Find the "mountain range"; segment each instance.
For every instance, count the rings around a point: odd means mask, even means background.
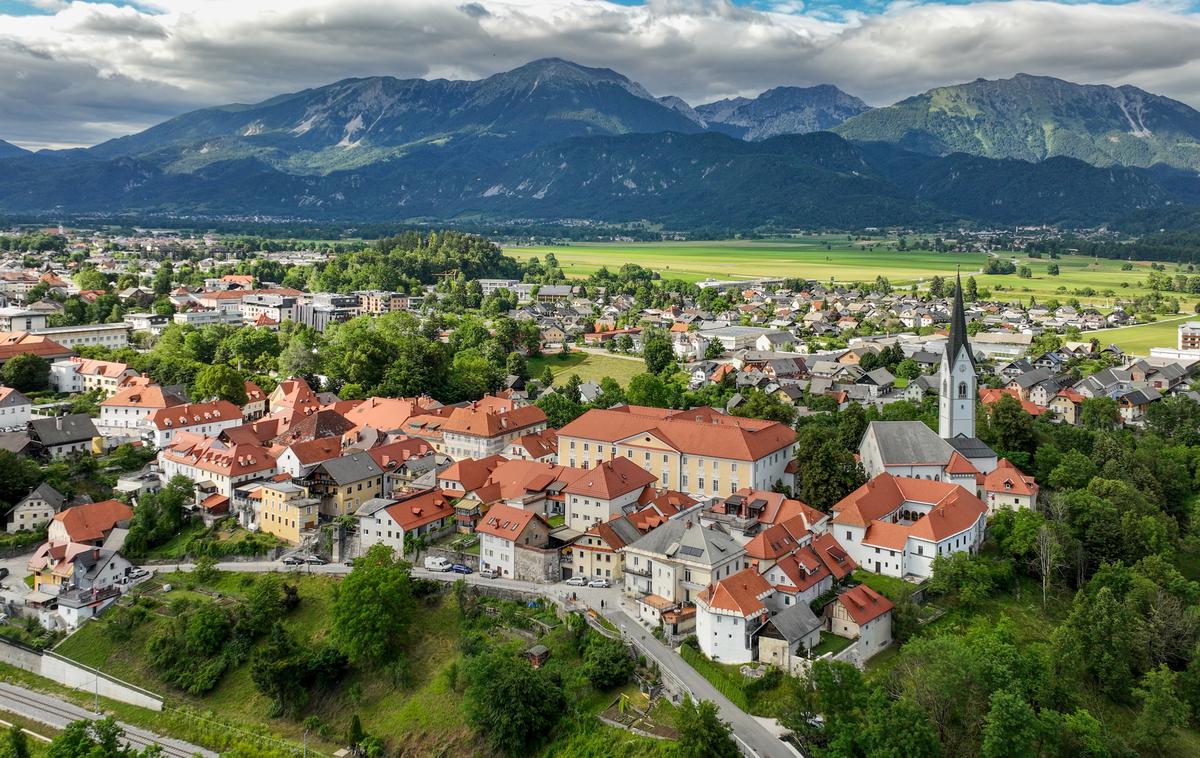
[[[1200,113],[1181,103],[1131,87],[1103,87],[1028,75],[938,88],[888,107],[874,108],[833,86],[771,88],[755,98],[733,98],[693,107],[678,97],[657,97],[616,71],[547,58],[479,81],[356,78],[247,105],[228,105],[189,112],[139,133],[83,149],[30,153],[0,141],[0,211],[26,213],[169,213],[276,216],[375,221],[482,219],[653,221],[673,228],[854,227],[967,221],[1096,225],[1132,211],[1200,202]]]
[[[3,140],[0,140],[0,158],[20,156],[21,155],[27,154],[27,151],[17,146]]]

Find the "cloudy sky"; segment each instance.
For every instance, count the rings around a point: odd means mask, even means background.
[[[540,57],[556,56],[621,71],[657,94],[676,94],[695,104],[730,95],[753,95],[773,85],[832,83],[879,106],[942,84],[1028,72],[1090,83],[1132,84],[1200,106],[1200,0],[1115,2],[854,0],[122,0],[114,2],[46,0],[0,0],[0,138],[30,148],[88,145],[140,129],[193,108],[231,102],[248,102],[353,76],[479,78]]]

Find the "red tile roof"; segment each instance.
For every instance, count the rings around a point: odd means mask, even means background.
[[[571,482],[565,489],[566,494],[584,495],[604,500],[613,500],[645,488],[657,482],[657,478],[627,458],[617,457],[611,460],[601,462]]]
[[[994,470],[982,476],[982,482],[985,492],[1003,493],[1036,497],[1040,490],[1035,478],[1024,474],[1007,459],[1001,459]]]
[[[773,592],[773,588],[768,581],[753,568],[747,568],[711,585],[699,594],[697,600],[712,608],[736,613],[744,618],[750,618],[767,612],[763,600]]]
[[[239,407],[226,400],[218,400],[212,402],[177,405],[155,411],[150,417],[150,423],[161,431],[224,421],[242,420],[242,413]]]
[[[100,407],[130,407],[146,409],[161,409],[183,405],[183,401],[175,395],[167,392],[160,385],[151,384],[143,386],[128,386],[100,403]]]
[[[31,334],[27,332],[0,332],[0,362],[4,362],[17,355],[27,353],[32,354],[45,358],[68,357],[73,351],[45,337]]]
[[[65,509],[54,516],[53,520],[61,524],[72,542],[83,543],[103,540],[118,523],[130,521],[134,509],[120,501],[111,499],[94,503],[80,505]]]
[[[503,504],[497,504],[490,507],[475,528],[477,533],[490,535],[514,542],[521,536],[530,524],[536,520],[545,524],[544,520],[535,512],[513,507]]]
[[[454,511],[450,498],[441,489],[430,489],[407,496],[396,503],[386,507],[385,511],[403,530],[408,531],[453,515]]]
[[[210,473],[230,477],[274,470],[276,463],[274,457],[263,447],[244,444],[230,444],[213,437],[204,437],[183,431],[160,454],[167,459],[182,465],[190,466]]]
[[[844,608],[857,625],[861,626],[891,611],[894,607],[893,603],[866,585],[862,584],[839,595],[836,601]]]
[[[696,408],[684,411],[674,411],[636,406],[620,406],[612,409],[592,409],[559,430],[560,437],[572,437],[612,443],[621,442],[633,445],[658,439],[681,453],[739,460],[755,461],[795,443],[795,432],[788,426],[775,422],[724,415],[711,408]]]

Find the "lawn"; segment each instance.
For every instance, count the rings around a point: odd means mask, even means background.
[[[820,643],[812,649],[814,657],[818,657],[827,653],[835,655],[849,647],[853,640],[849,638],[842,637],[838,635],[822,631]]]
[[[918,586],[898,578],[886,576],[859,569],[854,572],[853,579],[859,583],[864,584],[893,601],[901,597],[907,592],[914,590]]]
[[[556,383],[563,383],[573,374],[577,374],[585,382],[590,380],[597,381],[609,376],[625,387],[633,376],[646,371],[645,365],[641,358],[636,356],[627,356],[621,357],[604,354],[576,351],[569,354],[554,353],[528,360],[528,368],[532,377],[539,377],[546,366],[550,367]]]
[[[1181,322],[1192,320],[1200,320],[1200,316],[1190,314],[1174,317],[1164,317],[1155,322],[1133,326],[1087,332],[1083,335],[1089,339],[1094,336],[1099,339],[1102,345],[1115,344],[1126,352],[1143,355],[1147,355],[1152,347],[1176,348],[1178,344],[1178,327]]]

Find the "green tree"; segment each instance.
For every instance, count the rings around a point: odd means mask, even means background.
[[[1041,727],[1037,714],[1023,696],[1009,690],[999,690],[991,695],[991,704],[983,728],[981,757],[986,758],[1022,758],[1037,754],[1037,748],[1041,738]]]
[[[669,384],[656,374],[650,373],[642,373],[633,376],[630,380],[626,395],[629,403],[635,405],[664,408],[671,408],[676,397]]]
[[[466,672],[468,683],[464,693],[464,708],[467,720],[496,749],[512,756],[531,755],[553,729],[565,710],[566,702],[562,685],[557,675],[545,668],[536,669],[501,650],[492,650],[472,658]]]
[[[642,353],[648,372],[652,374],[659,374],[674,363],[675,357],[673,348],[670,338],[665,331],[654,329],[647,329],[642,336]]]
[[[722,343],[716,339],[711,339],[708,343],[705,349],[704,359],[709,360],[717,360],[725,355],[725,349]]]
[[[1189,707],[1179,696],[1176,689],[1176,674],[1164,664],[1147,672],[1134,692],[1135,697],[1141,702],[1142,706],[1134,723],[1132,735],[1135,744],[1160,752],[1167,741],[1178,729],[1186,726],[1189,718]]]
[[[1097,431],[1113,429],[1120,423],[1120,412],[1116,401],[1108,397],[1102,396],[1084,399],[1081,407],[1080,420],[1084,428]]]
[[[49,385],[49,362],[42,357],[29,353],[21,353],[7,360],[0,370],[0,380],[6,385],[22,392],[36,392],[46,390]]]
[[[543,395],[534,403],[546,414],[548,426],[555,428],[560,428],[582,415],[586,409],[584,405],[577,400],[578,396],[570,397],[565,390],[560,389]]]
[[[82,290],[90,290],[95,291],[106,290],[110,287],[110,283],[107,277],[94,268],[84,268],[74,274],[73,278],[77,286]]]
[[[519,377],[523,380],[527,380],[530,376],[527,363],[525,357],[521,354],[515,351],[509,353],[506,360],[506,370],[507,374]]]
[[[212,584],[220,574],[216,567],[216,560],[211,556],[206,554],[197,558],[194,564],[193,571],[193,576],[198,583],[203,584]]]
[[[607,690],[625,682],[633,675],[634,662],[625,644],[617,639],[612,639],[599,634],[595,634],[589,638],[585,653],[582,671],[596,689]]]
[[[682,758],[736,758],[741,755],[728,724],[721,721],[717,707],[712,701],[695,702],[690,698],[684,698],[676,713],[676,723],[679,736],[677,744],[677,754]]]
[[[1047,265],[1047,274],[1050,276],[1058,276],[1060,273],[1059,265],[1056,263],[1051,263]]]
[[[795,409],[776,395],[767,393],[751,387],[743,393],[744,401],[730,413],[735,416],[754,418],[773,421],[790,425],[795,417]]]
[[[797,463],[800,467],[796,494],[799,499],[817,508],[827,510],[851,492],[867,481],[862,466],[849,450],[833,441],[827,441],[812,448],[798,447]]]
[[[16,725],[9,726],[9,728],[0,746],[0,755],[4,758],[30,758],[30,751],[27,738],[22,728]]]
[[[1079,489],[1085,487],[1098,474],[1098,469],[1091,459],[1078,450],[1071,450],[1064,456],[1059,464],[1051,472],[1048,483],[1055,489]]]
[[[111,716],[97,721],[83,720],[70,723],[52,741],[45,752],[46,758],[152,758],[160,754],[160,748],[153,746],[140,751],[124,742],[124,732]]]
[[[192,386],[192,397],[199,401],[210,398],[215,398],[228,401],[236,405],[241,406],[247,402],[247,395],[245,389],[245,379],[239,371],[228,365],[220,364],[214,364],[203,367],[197,374]]]
[[[387,545],[375,544],[357,561],[353,569],[335,589],[330,611],[332,639],[354,664],[364,666],[377,665],[395,656],[403,646],[414,606],[409,564],[397,558]]]
[[[1035,438],[1033,418],[1022,406],[1019,400],[1009,395],[1003,395],[999,400],[988,407],[987,422],[987,430],[990,442],[1000,451],[1008,455],[1019,453],[1032,454],[1035,446]]]

